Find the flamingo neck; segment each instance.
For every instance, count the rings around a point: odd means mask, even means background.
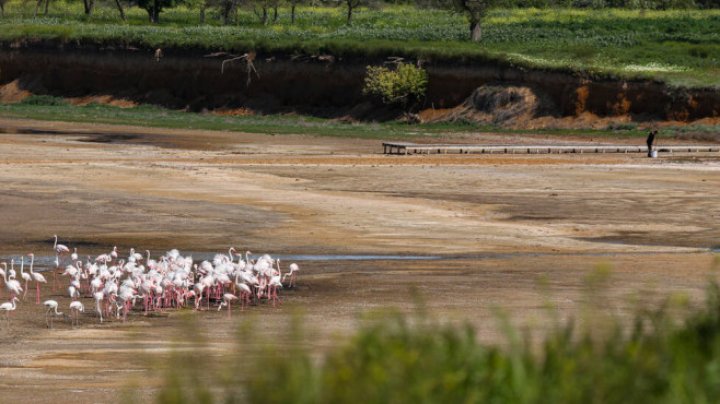
[[[31,257],[30,269],[30,273],[33,274],[34,255],[34,253]]]
[[[54,235],[54,246],[53,248],[55,249],[57,247],[58,239],[57,235]]]

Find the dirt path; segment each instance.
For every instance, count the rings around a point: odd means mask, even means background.
[[[390,307],[413,310],[412,290],[418,290],[435,316],[450,321],[469,321],[477,326],[481,340],[500,341],[492,310],[500,306],[518,321],[542,332],[547,301],[562,317],[574,312],[583,302],[584,277],[601,262],[614,268],[607,292],[609,308],[627,314],[639,296],[643,301],[676,292],[697,298],[706,282],[713,259],[709,249],[720,244],[720,159],[710,156],[648,159],[637,156],[382,156],[377,141],[301,136],[275,136],[2,120],[0,139],[0,258],[26,253],[50,254],[55,232],[65,243],[79,247],[81,255],[98,253],[116,245],[125,253],[131,246],[160,253],[170,248],[201,252],[224,251],[231,245],[258,253],[431,255],[443,259],[424,261],[304,261],[299,289],[284,292],[283,308],[256,307],[228,322],[222,313],[165,313],[158,318],[135,315],[129,325],[115,321],[99,325],[89,306],[80,329],[74,330],[60,320],[55,330],[46,330],[42,309],[27,300],[1,330],[0,383],[5,399],[18,399],[42,385],[33,402],[114,402],[139,379],[143,381],[140,396],[149,399],[161,373],[152,366],[164,361],[181,332],[184,315],[195,316],[213,338],[208,350],[219,352],[228,348],[233,330],[241,318],[263,318],[257,333],[281,337],[295,310],[302,310],[316,337],[303,342],[321,349],[355,328],[357,312]],[[43,290],[43,298],[53,296],[67,307],[64,291]]]

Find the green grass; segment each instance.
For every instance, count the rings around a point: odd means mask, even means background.
[[[422,138],[486,132],[513,134],[542,134],[552,136],[566,136],[617,139],[644,138],[647,134],[647,129],[634,123],[624,124],[614,124],[602,129],[544,129],[520,130],[463,121],[442,123],[410,124],[396,121],[379,123],[357,122],[347,122],[340,120],[319,118],[293,114],[279,115],[225,116],[215,114],[186,112],[148,105],[125,108],[96,104],[81,106],[70,105],[64,98],[34,95],[17,104],[0,104],[0,117],[8,118],[85,123],[94,123],[177,129],[194,129],[266,134],[293,134],[386,140],[409,140]],[[713,125],[682,125],[675,127],[664,127],[661,132],[662,137],[679,137],[710,141],[717,141],[720,127]]]
[[[324,136],[382,139],[404,138],[419,136],[433,136],[441,133],[466,131],[473,127],[463,123],[452,124],[410,125],[396,122],[386,123],[346,123],[341,121],[294,115],[248,116],[225,116],[177,111],[146,105],[130,108],[120,108],[106,105],[92,104],[84,106],[75,106],[65,103],[62,99],[44,96],[33,96],[18,104],[0,105],[0,116],[8,118],[33,119],[39,120],[122,125],[130,125],[179,129],[197,129],[269,134],[306,134]]]
[[[296,25],[290,25],[288,9],[282,9],[278,23],[262,26],[251,12],[242,10],[233,26],[220,26],[215,15],[211,12],[205,25],[198,25],[198,11],[180,7],[163,12],[161,25],[149,26],[144,10],[130,8],[128,23],[120,22],[114,9],[106,4],[88,19],[81,17],[80,3],[52,3],[49,17],[32,18],[33,3],[14,0],[9,2],[7,16],[0,20],[0,41],[43,39],[76,43],[123,44],[152,48],[165,47],[244,51],[250,49],[267,52],[332,53],[338,55],[380,57],[400,55],[476,63],[490,62],[563,71],[582,71],[595,74],[633,78],[653,78],[680,86],[720,86],[720,10],[675,10],[669,11],[548,9],[499,9],[491,11],[484,24],[484,38],[481,44],[469,42],[466,22],[463,16],[439,10],[419,10],[406,6],[389,6],[380,10],[360,9],[351,27],[344,25],[343,8],[300,8]]]
[[[22,102],[15,104],[0,104],[0,117],[10,118],[87,123],[98,123],[116,125],[129,125],[177,129],[196,129],[268,134],[305,134],[309,135],[390,140],[408,139],[465,133],[489,132],[502,133],[541,133],[549,135],[602,136],[617,138],[646,136],[645,130],[633,125],[609,128],[602,130],[556,129],[532,130],[514,130],[468,122],[433,123],[427,124],[409,124],[395,121],[380,123],[349,122],[290,114],[280,115],[227,116],[179,111],[148,105],[126,108],[95,104],[76,106],[67,103],[64,99],[50,96],[31,96]]]

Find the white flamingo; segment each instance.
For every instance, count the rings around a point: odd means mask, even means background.
[[[55,316],[60,316],[64,313],[58,311],[58,302],[54,300],[46,300],[43,304],[47,309],[45,314],[46,322],[46,326],[49,328],[53,328],[53,321]],[[54,313],[51,312],[54,310]]]
[[[2,272],[3,279],[5,283],[6,288],[8,291],[12,301],[12,298],[18,295],[22,292],[22,288],[17,280],[12,279],[8,280],[6,273],[7,271],[7,263],[3,261],[0,265],[3,265],[5,271]]]
[[[24,273],[24,257],[25,256],[21,257],[21,266],[20,270],[21,274],[21,278],[25,281],[24,288],[24,290],[22,299],[24,302],[28,289],[28,282],[32,280],[32,276],[28,273]]]
[[[30,273],[34,280],[36,285],[36,304],[40,304],[40,283],[48,283],[43,275],[39,273],[33,272],[34,260],[34,255],[35,254],[31,253],[27,255],[31,258],[30,269]]]
[[[79,301],[72,301],[69,306],[70,311],[71,315],[71,326],[75,327],[73,326],[79,325],[79,319],[80,313],[84,312],[84,305]]]
[[[289,267],[290,272],[287,273],[283,275],[283,281],[285,281],[285,279],[289,277],[290,281],[287,288],[291,288],[295,286],[296,277],[296,273],[300,270],[299,266],[295,263],[291,263]]]
[[[228,307],[228,317],[232,316],[231,315],[231,309],[232,301],[237,300],[238,300],[238,297],[234,295],[229,293],[225,293],[223,296],[223,300],[218,307],[218,311],[220,311],[224,305]]]
[[[6,318],[8,326],[9,326],[10,312],[16,310],[16,302],[18,301],[17,297],[13,297],[10,302],[7,302],[0,305],[0,311],[5,311],[6,313]]]
[[[96,312],[98,313],[100,320],[101,324],[103,321],[101,303],[104,299],[104,295],[102,291],[98,291],[93,294],[96,304],[95,303]]]
[[[54,238],[54,250],[56,254],[55,261],[55,265],[56,269],[60,267],[60,256],[70,252],[69,248],[65,245],[61,244],[58,244],[58,237],[55,233]],[[53,269],[53,290],[57,290],[56,289],[58,285],[57,278],[57,271]],[[39,300],[35,303],[39,304]]]

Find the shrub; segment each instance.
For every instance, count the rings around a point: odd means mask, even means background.
[[[424,97],[428,81],[428,76],[426,71],[420,67],[404,63],[398,63],[394,70],[384,66],[368,66],[363,90],[364,94],[380,99],[384,105],[398,105],[407,111],[415,107],[420,100]]]

